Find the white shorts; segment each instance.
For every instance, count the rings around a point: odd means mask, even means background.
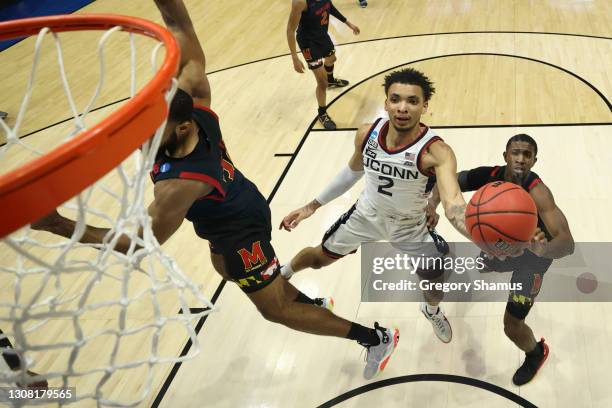
[[[425,216],[416,219],[397,216],[392,216],[378,212],[365,201],[361,200],[354,205],[335,222],[324,235],[322,242],[323,251],[330,257],[337,259],[356,252],[362,243],[381,241],[391,242],[392,246],[412,256],[439,257],[447,252],[447,244],[437,233],[428,229]]]

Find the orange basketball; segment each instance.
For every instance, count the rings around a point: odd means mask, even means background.
[[[479,189],[473,196],[466,208],[465,216],[467,229],[475,243],[482,249],[492,254],[503,255],[510,253],[516,248],[527,247],[537,227],[538,218],[536,205],[530,195],[521,186],[508,182],[498,181],[489,183]]]

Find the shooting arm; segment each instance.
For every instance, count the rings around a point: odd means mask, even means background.
[[[209,184],[194,180],[176,179],[171,179],[156,182],[154,192],[155,199],[150,205],[148,209],[149,214],[152,220],[152,229],[155,236],[159,243],[162,244],[173,235],[182,223],[189,209],[192,205],[194,201],[206,195],[212,191],[213,187]]]
[[[198,181],[172,179],[158,182],[155,186],[155,199],[147,209],[152,219],[152,232],[160,244],[164,243],[180,226],[188,210],[196,199],[212,191],[212,186]],[[79,243],[100,244],[111,241],[112,237],[106,238],[111,229],[79,224],[75,221],[60,215],[56,210],[30,225],[34,230],[43,230],[70,239],[76,234],[80,234]],[[132,246],[135,250],[139,247],[128,235],[120,235],[116,241],[114,250],[126,254]],[[83,232],[78,231],[79,227],[84,228]],[[140,230],[138,236],[143,236]]]
[[[157,6],[167,27],[172,33],[178,41],[181,53],[181,57],[178,76],[177,75],[179,88],[190,94],[196,104],[209,107],[211,103],[211,93],[210,86],[205,71],[205,56],[193,26],[191,19],[185,6],[182,0],[154,0]]]
[[[530,193],[536,204],[539,215],[552,237],[546,244],[544,251],[541,256],[546,258],[557,259],[564,257],[573,253],[575,245],[566,217],[556,204],[552,193],[548,187],[541,182],[531,189]]]
[[[429,153],[432,157],[433,165],[436,175],[439,198],[444,208],[446,217],[455,228],[464,236],[471,239],[466,229],[465,220],[465,212],[466,204],[461,193],[461,190],[457,181],[456,166],[456,158],[451,148],[443,142],[439,141],[432,144],[429,148]]]

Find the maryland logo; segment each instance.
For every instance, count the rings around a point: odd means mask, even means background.
[[[277,269],[279,265],[278,259],[275,257],[266,269],[266,270],[261,273],[261,276],[264,281],[268,280],[273,276]]]
[[[232,181],[234,180],[235,168],[231,162],[227,160],[223,159],[222,158],[221,163],[223,171],[223,179],[225,182]]]
[[[241,249],[237,251],[243,261],[244,267],[245,272],[249,272],[252,270],[260,267],[267,264],[267,260],[263,253],[260,241],[255,241],[252,245],[251,251],[245,248]]]

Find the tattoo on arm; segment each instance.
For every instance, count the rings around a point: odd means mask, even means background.
[[[471,240],[471,236],[467,231],[465,220],[466,203],[460,205],[456,204],[450,205],[446,210],[446,216],[449,221],[458,231]]]

